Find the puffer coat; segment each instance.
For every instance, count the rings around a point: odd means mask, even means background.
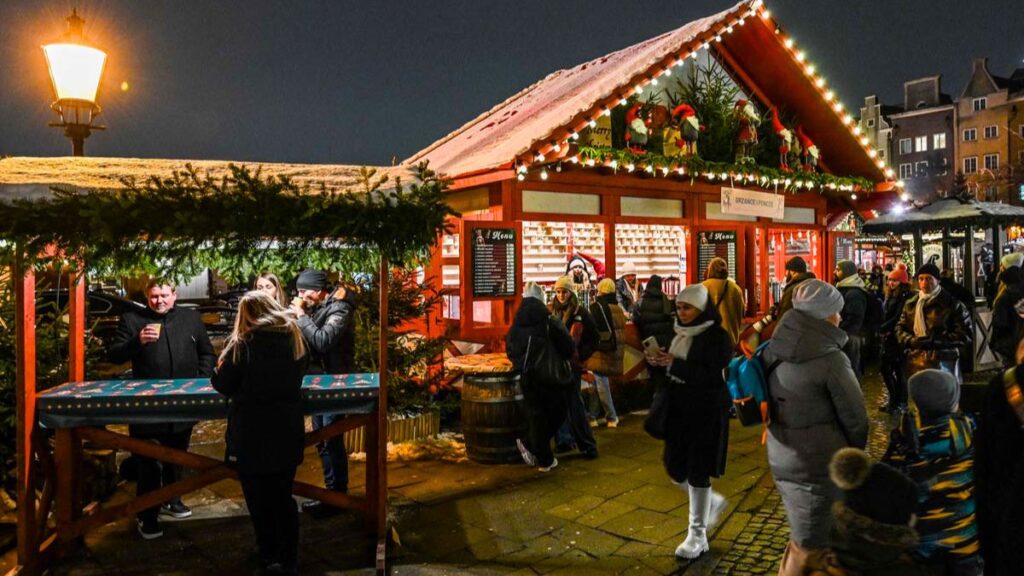
[[[858,381],[842,348],[848,338],[845,332],[823,320],[816,319],[794,308],[783,316],[764,354],[764,360],[769,366],[781,359],[768,379],[771,416],[767,444],[769,465],[784,503],[793,541],[805,548],[826,548],[832,523],[831,506],[840,494],[829,478],[828,465],[834,453],[845,446],[864,448],[867,442],[868,424],[865,402]]]
[[[644,290],[643,294],[634,309],[633,320],[638,329],[641,340],[654,336],[661,347],[668,349],[675,335],[673,326],[675,322],[674,303],[667,298],[662,291],[662,279],[656,275],[652,275]]]

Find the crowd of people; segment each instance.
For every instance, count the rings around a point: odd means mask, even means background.
[[[913,276],[903,263],[866,274],[850,261],[838,261],[831,283],[816,278],[799,256],[785,262],[786,286],[767,317],[744,328],[743,292],[727,274],[727,263],[718,257],[710,262],[702,283],[683,287],[671,301],[662,291],[662,279],[655,274],[642,286],[629,262],[615,281],[585,267],[593,258],[573,257],[549,304],[541,286],[529,283],[506,339],[507,354],[521,377],[529,432],[518,442],[524,461],[546,472],[558,465],[555,452],[569,440],[587,456],[598,456],[580,390],[580,381],[589,370],[608,421],[618,423],[607,376],[621,373],[625,323],[632,321],[642,341],[654,397],[643,428],[664,443],[664,466],[670,481],[689,495],[688,531],[675,556],[690,561],[709,550],[708,535],[725,507],[725,499],[712,489],[712,480],[724,475],[729,439],[730,398],[724,372],[731,359],[766,342],[761,359],[768,368],[766,441],[769,466],[784,505],[791,535],[779,569],[779,574],[902,574],[969,575],[1017,573],[1024,559],[1018,519],[1024,514],[1024,381],[1024,253],[1003,257],[993,309],[991,348],[1006,370],[991,382],[982,414],[966,415],[959,406],[964,356],[973,353],[973,297],[933,264],[922,265]],[[877,350],[886,394],[879,410],[892,414],[890,442],[878,462],[865,452],[869,435],[868,409],[862,390],[865,358]],[[572,382],[559,391],[541,384],[529,367],[536,362],[530,350],[542,350],[550,342],[549,352],[572,364]]]
[[[282,282],[272,273],[263,273],[239,302],[234,329],[218,357],[197,312],[175,305],[178,296],[174,284],[156,278],[146,286],[147,309],[124,314],[107,354],[114,362],[131,362],[134,378],[186,378],[209,377],[214,388],[229,399],[225,462],[237,471],[256,537],[260,574],[298,574],[299,513],[291,492],[297,468],[303,459],[305,427],[301,388],[305,374],[340,374],[352,372],[355,338],[353,314],[357,304],[353,293],[342,287],[332,288],[324,271],[306,270],[296,280],[297,297],[289,301]],[[317,444],[327,490],[345,493],[348,488],[348,460],[341,436]],[[129,435],[180,450],[188,449],[194,422],[134,424],[129,427]],[[179,467],[147,458],[135,457],[136,492],[140,496],[175,482],[180,476]],[[164,534],[158,517],[187,518],[193,513],[178,497],[157,507],[137,513],[137,531],[149,541]],[[337,513],[338,509],[312,499],[301,506],[311,517],[320,518]],[[336,415],[319,414],[312,417],[314,429],[331,425]]]

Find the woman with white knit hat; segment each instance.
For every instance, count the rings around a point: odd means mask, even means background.
[[[728,413],[730,397],[722,374],[732,356],[732,340],[720,324],[721,320],[715,306],[710,304],[708,291],[701,283],[685,287],[676,297],[675,336],[668,349],[646,359],[652,365],[666,367],[667,373],[664,465],[672,481],[689,491],[689,524],[686,538],[675,550],[676,557],[693,560],[709,549],[707,534],[726,505],[724,498],[711,490],[711,478],[724,474],[728,441]]]

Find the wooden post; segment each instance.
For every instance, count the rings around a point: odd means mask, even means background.
[[[944,270],[952,267],[951,249],[950,242],[952,238],[951,237],[950,228],[944,227],[942,235],[942,269]]]
[[[70,273],[69,298],[69,368],[68,381],[73,382],[85,381],[85,291],[84,274],[80,271]]]
[[[34,271],[27,266],[20,246],[17,246],[13,272],[14,276],[16,316],[16,420],[17,480],[17,554],[18,564],[26,573],[33,574],[39,572],[39,528],[36,523],[35,479],[32,468],[35,425],[36,379],[35,296],[35,282]]]
[[[923,261],[923,243],[922,234],[920,228],[918,228],[913,231],[914,247],[915,254],[914,255],[914,261],[915,265],[914,274],[918,271],[922,265]]]
[[[964,264],[963,268],[964,280],[964,285],[970,292],[973,298],[977,295],[975,283],[976,277],[974,246],[974,231],[972,227],[968,226],[965,231],[964,246]]]

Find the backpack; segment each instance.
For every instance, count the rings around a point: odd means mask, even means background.
[[[766,366],[763,357],[763,352],[768,344],[767,342],[758,346],[751,356],[740,355],[729,362],[727,376],[727,385],[740,423],[744,426],[749,426],[768,422],[768,377],[781,362],[781,358]]]
[[[884,310],[883,301],[874,293],[867,291],[866,294],[867,308],[865,313],[865,317],[862,329],[862,334],[876,334],[879,330],[884,320]]]

